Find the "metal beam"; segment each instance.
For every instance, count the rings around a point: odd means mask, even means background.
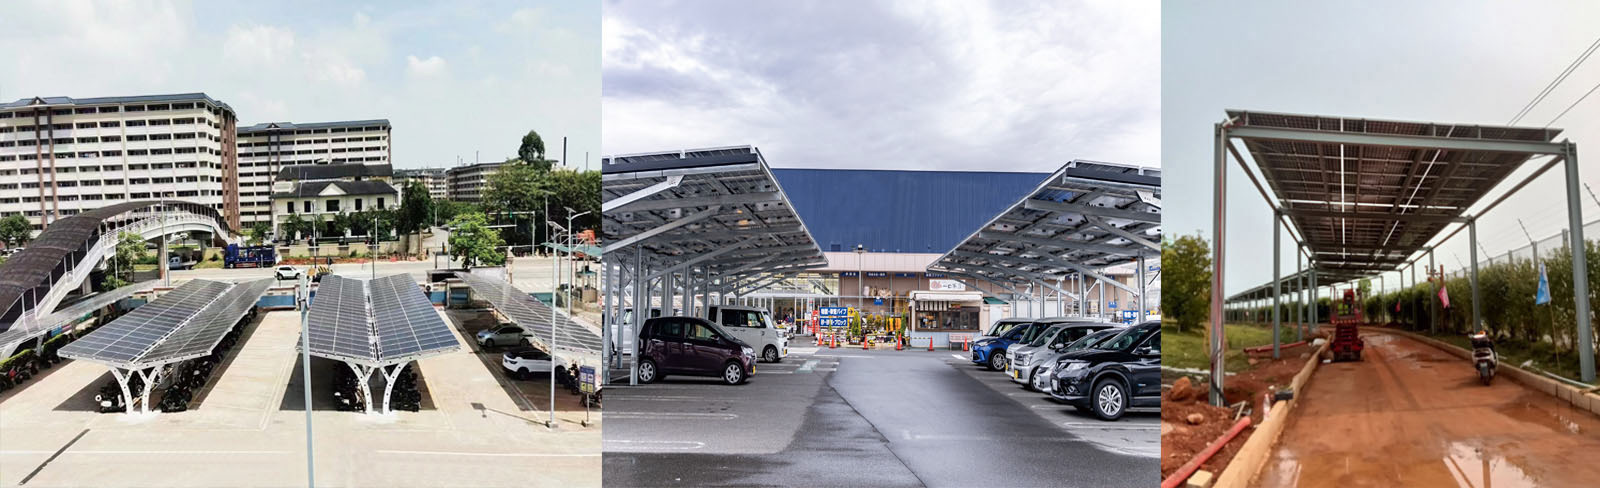
[[[1137,244],[1154,251],[1161,251],[1160,245],[1150,240],[1112,225],[1098,217],[1090,215],[1085,215],[1084,218],[1091,224],[1112,234],[1129,240]]]
[[[759,192],[738,194],[637,201],[605,211],[611,213],[617,213],[682,208],[696,208],[715,205],[740,205],[783,201],[783,195],[778,192]]]
[[[1013,241],[1038,246],[1066,249],[1072,249],[1109,254],[1118,254],[1132,256],[1136,256],[1144,252],[1143,248],[1094,243],[1057,238],[1035,237],[1012,233],[987,231],[980,231],[977,236],[983,240]]]
[[[1030,210],[1080,214],[1087,216],[1100,216],[1138,221],[1150,223],[1161,223],[1160,213],[1154,213],[1124,209],[1058,202],[1036,199],[1029,199],[1024,201],[1024,208]],[[1148,206],[1140,202],[1139,206]]]
[[[662,182],[654,184],[628,194],[606,202],[602,206],[602,213],[609,213],[629,204],[649,197],[680,185],[683,179],[683,175],[675,175],[669,177]]]
[[[1312,143],[1375,146],[1406,148],[1433,149],[1549,155],[1565,153],[1563,143],[1505,140],[1470,139],[1426,136],[1373,134],[1300,129],[1274,128],[1251,126],[1236,126],[1227,128],[1228,136],[1232,138],[1305,142]]]
[[[707,209],[656,227],[652,229],[639,233],[620,241],[605,246],[602,251],[602,255],[636,244],[653,237],[714,215],[720,210],[721,206],[712,206]]]

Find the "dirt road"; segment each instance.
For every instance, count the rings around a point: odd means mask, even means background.
[[[1585,487],[1600,483],[1600,465],[1594,465],[1600,452],[1600,418],[1499,376],[1491,387],[1482,385],[1468,362],[1437,349],[1405,337],[1367,331],[1364,361],[1325,364],[1315,373],[1278,444],[1255,484],[1264,487]]]

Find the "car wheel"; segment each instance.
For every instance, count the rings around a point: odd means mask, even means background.
[[[763,352],[762,360],[769,363],[775,363],[780,361],[777,348],[773,346],[767,346]]]
[[[488,339],[484,341],[483,346],[487,348],[494,348],[495,346],[495,341],[492,339]]]
[[[1114,378],[1109,377],[1098,382],[1094,385],[1090,407],[1096,416],[1104,420],[1118,420],[1125,411],[1128,401],[1126,389],[1121,382]]]
[[[531,377],[531,373],[525,368],[519,368],[516,373],[517,378],[525,380]]]
[[[531,343],[530,342],[527,338],[524,338],[520,340],[520,345],[523,347],[531,347]]]
[[[638,369],[638,381],[642,384],[649,384],[655,382],[658,377],[658,369],[654,361],[649,359],[645,359],[640,362]]]
[[[744,379],[743,369],[736,362],[728,362],[725,367],[722,373],[724,382],[730,385],[736,385],[742,383]]]
[[[991,353],[989,356],[989,367],[995,371],[1004,371],[1006,368],[1006,360],[1002,353]]]

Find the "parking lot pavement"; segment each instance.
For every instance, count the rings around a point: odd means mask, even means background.
[[[948,362],[958,370],[968,374],[993,390],[1024,405],[1037,415],[1072,434],[1107,451],[1135,457],[1160,458],[1159,426],[1160,420],[1159,408],[1130,408],[1119,421],[1103,421],[1088,413],[1078,411],[1069,405],[1057,402],[1046,394],[1024,389],[1022,385],[1015,383],[1004,373],[991,371],[974,363],[962,352],[958,359],[953,358]]]
[[[803,340],[782,364],[761,364],[748,384],[730,387],[710,378],[671,377],[642,388],[613,385],[605,441],[605,486],[1003,486],[1153,486],[1158,480],[1157,459],[1119,454],[1076,435],[1073,431],[948,362],[952,353],[808,348]],[[1157,427],[1151,424],[1148,433],[1156,440]]]
[[[263,314],[238,348],[234,360],[216,375],[214,387],[197,408],[183,413],[144,415],[108,414],[62,407],[65,400],[103,382],[104,367],[75,360],[0,403],[0,486],[90,487],[105,486],[154,487],[305,486],[305,415],[302,411],[298,341],[299,312],[285,311]],[[423,360],[417,366],[427,401],[422,411],[373,415],[325,410],[314,401],[316,485],[350,487],[530,487],[537,486],[592,487],[600,485],[599,431],[569,424],[553,431],[523,415],[472,352],[464,350]],[[325,399],[334,371],[345,367],[314,358],[312,387],[318,399]]]
[[[463,310],[447,310],[447,314],[466,350],[470,351],[493,381],[505,394],[511,404],[527,418],[543,422],[549,418],[548,414],[550,402],[551,380],[548,374],[535,374],[525,379],[517,378],[504,370],[503,358],[508,348],[486,348],[478,346],[473,336],[477,331],[494,327],[496,323],[494,316],[485,311]],[[587,413],[582,396],[572,395],[569,389],[556,383],[555,388],[556,418],[560,425],[581,425],[587,420],[591,429],[599,429],[602,419],[601,407],[589,407]]]

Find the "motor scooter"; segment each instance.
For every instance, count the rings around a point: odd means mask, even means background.
[[[1481,331],[1469,337],[1473,348],[1472,352],[1474,365],[1484,385],[1490,385],[1497,367],[1497,358],[1493,341],[1485,332]]]

